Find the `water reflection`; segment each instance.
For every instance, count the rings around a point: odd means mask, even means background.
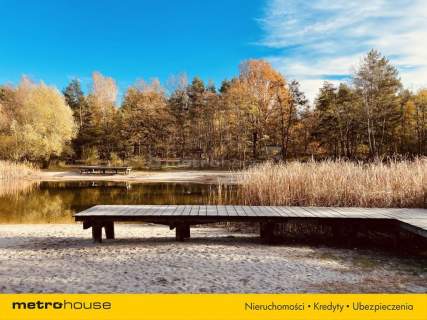
[[[5,196],[17,196],[17,195],[32,191],[33,189],[39,185],[39,181],[17,179],[17,180],[12,181],[5,181],[0,179],[0,197]]]
[[[200,204],[215,203],[214,194],[217,189],[216,185],[187,183],[162,183],[132,184],[128,182],[99,182],[86,181],[82,182],[43,182],[23,192],[8,193],[0,196],[0,223],[70,223],[74,221],[72,214],[97,204]]]

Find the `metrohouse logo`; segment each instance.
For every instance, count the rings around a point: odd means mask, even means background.
[[[69,301],[65,300],[61,301],[42,301],[39,300],[35,301],[11,301],[11,308],[14,310],[77,310],[112,310],[112,303],[107,301],[94,301],[90,302],[84,301]]]

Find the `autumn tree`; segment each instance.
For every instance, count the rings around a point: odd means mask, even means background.
[[[278,96],[278,104],[280,112],[279,114],[280,118],[281,146],[281,154],[282,160],[286,160],[288,156],[289,150],[289,146],[292,140],[291,137],[294,127],[300,119],[300,116],[306,109],[308,102],[303,92],[301,91],[299,82],[293,79],[288,85],[288,93],[282,89],[281,95]]]
[[[82,116],[83,120],[76,143],[79,149],[79,154],[82,155],[86,154],[93,149],[98,153],[101,159],[109,159],[111,152],[115,151],[117,145],[120,144],[118,130],[119,116],[116,104],[118,90],[114,79],[104,76],[97,71],[92,74],[92,86],[90,91],[85,100],[85,104],[84,111]]]
[[[137,84],[128,88],[123,101],[121,110],[123,118],[121,131],[123,139],[127,141],[127,154],[148,157],[157,157],[167,156],[170,151],[172,141],[170,133],[171,127],[171,117],[167,105],[164,90],[160,85],[159,80],[153,80],[150,84],[143,81],[138,82]]]
[[[190,139],[189,114],[189,98],[187,90],[188,83],[186,75],[182,74],[177,77],[173,77],[168,81],[169,89],[168,108],[172,117],[174,136],[174,144],[176,156],[182,159],[184,159],[187,153],[187,143]]]
[[[340,84],[337,89],[332,83],[325,82],[319,92],[319,94],[315,102],[315,107],[314,111],[316,120],[316,125],[313,131],[313,137],[318,141],[319,146],[323,148],[323,153],[336,158],[340,157],[355,158],[359,144],[361,143],[360,136],[362,133],[360,130],[362,120],[362,109],[360,100],[354,89],[346,84]]]
[[[262,146],[266,146],[277,141],[274,126],[280,130],[279,138],[282,152],[285,152],[287,126],[289,122],[289,95],[285,80],[281,74],[272,68],[268,62],[261,60],[250,60],[241,64],[239,77],[230,83],[226,91],[229,96],[225,99],[233,106],[232,109],[239,114],[239,118],[244,129],[249,132],[249,139],[251,146],[252,154],[252,158],[257,160]]]
[[[213,82],[209,82],[204,93],[204,102],[205,106],[202,115],[202,125],[203,127],[201,139],[202,139],[202,147],[203,153],[207,159],[210,166],[214,158],[218,157],[218,151],[216,147],[218,143],[220,126],[219,120],[220,114],[219,116],[220,110],[219,97],[214,86]]]
[[[48,162],[52,156],[59,156],[63,150],[65,145],[75,136],[75,125],[71,109],[66,103],[64,97],[57,89],[48,86],[43,83],[36,84],[24,77],[20,83],[16,88],[9,88],[3,89],[0,105],[1,105],[1,131],[4,138],[0,141],[2,153],[1,157],[17,160],[43,161]]]
[[[224,117],[225,123],[223,143],[225,144],[225,159],[236,159],[245,162],[250,158],[251,151],[254,152],[250,148],[252,142],[251,135],[253,131],[251,124],[251,113],[250,113],[253,102],[252,98],[247,90],[247,86],[237,78],[235,78],[230,83],[229,87],[225,90],[222,91],[221,99],[226,113]]]
[[[203,152],[203,137],[202,139],[204,129],[203,124],[203,113],[205,110],[205,84],[199,77],[195,77],[187,88],[187,92],[189,99],[188,109],[188,113],[190,125],[190,132],[191,140],[188,141],[190,152],[194,155],[200,160],[201,160]]]
[[[417,142],[417,148],[413,153],[418,154],[427,155],[427,89],[423,89],[418,91],[414,98],[414,108],[413,117],[415,133],[414,135]]]
[[[114,80],[95,71],[92,76],[92,86],[85,96],[78,80],[72,80],[63,91],[63,96],[57,90],[42,83],[36,84],[24,78],[18,86],[0,86],[0,157],[18,160],[22,159],[40,161],[59,156],[70,159],[66,154],[72,154],[74,160],[81,159],[91,163],[102,161],[118,163],[133,157],[152,159],[173,157],[200,161],[200,165],[227,164],[244,166],[253,161],[316,157],[356,158],[370,159],[387,155],[400,154],[411,156],[427,154],[427,88],[415,93],[402,88],[396,68],[379,52],[372,50],[366,55],[350,80],[337,85],[325,82],[313,104],[308,103],[297,81],[288,81],[265,60],[250,60],[242,62],[238,76],[222,82],[220,88],[195,76],[189,84],[185,75],[176,76],[166,91],[156,79],[150,82],[140,81],[126,90],[119,107],[117,101],[118,89]],[[77,137],[74,122],[77,124]]]
[[[179,157],[191,156],[200,159],[198,160],[207,159],[210,163],[214,158],[217,129],[218,96],[215,87],[212,82],[206,86],[200,78],[195,77],[188,86],[186,77],[181,76],[175,84],[173,90],[168,99],[168,106],[175,125],[176,137],[176,152]]]
[[[11,126],[16,117],[15,112],[16,100],[15,88],[8,86],[0,86],[0,158],[4,159],[8,159],[13,158],[14,148],[16,145],[16,140],[12,134],[11,130]]]

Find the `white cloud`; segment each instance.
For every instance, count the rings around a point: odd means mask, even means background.
[[[334,1],[326,0],[270,0],[265,10],[264,15],[259,21],[266,35],[258,44],[275,49],[280,52],[266,58],[289,78],[298,79],[312,102],[321,84],[325,80],[336,83],[339,78],[349,76],[358,64],[362,56],[374,47],[390,58],[391,62],[397,66],[404,85],[414,90],[427,86],[427,0],[338,0]]]

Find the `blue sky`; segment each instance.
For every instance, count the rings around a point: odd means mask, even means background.
[[[0,24],[0,83],[9,82],[16,83],[23,73],[34,79],[56,85],[61,88],[73,77],[79,77],[84,83],[88,83],[92,72],[96,70],[115,79],[122,90],[142,77],[147,80],[156,76],[163,82],[171,75],[186,72],[189,77],[197,75],[206,80],[213,79],[218,85],[223,78],[231,77],[237,74],[239,61],[252,57],[260,58],[272,50],[255,44],[262,32],[255,18],[259,15],[264,5],[264,1],[168,1],[96,0],[14,1],[0,0],[2,15]]]
[[[422,87],[427,87],[427,0],[314,0],[310,1],[296,0],[272,0],[267,2],[260,25],[264,32],[259,44],[278,51],[265,57],[287,77],[299,79],[307,95],[313,99],[323,81],[327,80],[336,84],[349,78],[360,62],[361,58],[372,48],[378,49],[398,67],[403,84],[412,91]]]
[[[306,1],[298,0],[262,0],[240,1],[234,0],[198,1],[74,0],[14,1],[0,0],[1,17],[0,22],[0,83],[17,83],[23,73],[37,81],[42,80],[61,89],[74,77],[81,79],[85,89],[89,87],[91,72],[98,71],[117,80],[121,92],[138,79],[148,80],[155,77],[165,82],[169,76],[185,72],[190,78],[197,75],[206,80],[212,79],[218,86],[223,78],[230,78],[238,73],[238,64],[243,60],[251,58],[266,58],[288,78],[299,80],[308,96],[313,99],[321,83],[326,80],[336,83],[347,79],[362,57],[370,48],[378,48],[398,66],[404,83],[412,89],[427,85],[427,2],[423,0],[329,0]]]

